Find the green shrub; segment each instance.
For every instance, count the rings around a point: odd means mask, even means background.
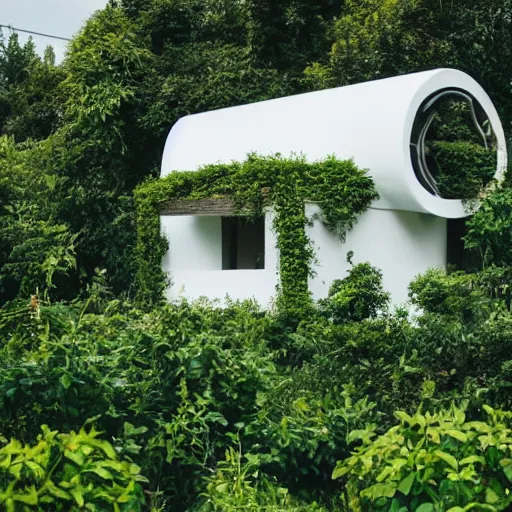
[[[497,411],[488,406],[484,406],[488,416],[487,421],[467,421],[463,410],[453,407],[449,410],[431,414],[418,412],[411,417],[403,411],[395,414],[401,423],[376,438],[372,428],[353,432],[351,438],[361,440],[364,444],[355,450],[352,456],[338,464],[333,473],[333,479],[345,477],[349,510],[357,511],[415,511],[422,512],[437,511],[460,512],[471,509],[496,511],[505,510],[512,502],[512,460],[510,456],[512,445],[512,413]]]
[[[266,473],[274,476],[293,493],[304,498],[314,496],[319,497],[337,486],[330,478],[331,471],[337,460],[349,454],[348,434],[351,430],[361,428],[377,419],[375,405],[366,398],[354,401],[351,397],[351,391],[348,387],[340,392],[334,392],[324,395],[305,389],[296,390],[288,389],[292,384],[286,378],[273,393],[270,389],[259,401],[261,410],[256,421],[249,425],[244,433],[247,440],[253,442],[249,446],[251,455]]]
[[[440,195],[446,199],[464,199],[469,200],[477,198],[486,185],[492,180],[497,168],[496,151],[468,141],[436,141],[430,145],[430,152],[440,171],[436,178]]]
[[[258,413],[258,395],[268,390],[277,374],[272,351],[267,348],[262,337],[267,321],[252,305],[235,305],[223,311],[210,304],[163,306],[147,313],[115,300],[104,305],[103,314],[90,314],[84,309],[89,303],[71,306],[38,304],[36,314],[28,305],[15,307],[5,316],[6,331],[14,319],[25,326],[2,350],[0,361],[0,399],[4,411],[0,419],[0,431],[27,442],[33,442],[40,424],[48,424],[53,429],[77,430],[86,418],[96,418],[96,425],[113,437],[120,448],[126,448],[124,425],[127,421],[137,429],[144,428],[136,442],[147,446],[145,450],[133,456],[153,483],[151,491],[164,487],[164,498],[173,506],[188,506],[201,489],[203,478],[223,454],[232,434],[238,432],[240,423],[250,424]]]
[[[191,512],[221,512],[233,510],[280,512],[327,512],[324,508],[313,502],[307,504],[299,502],[290,495],[287,489],[278,485],[275,479],[271,479],[258,471],[258,463],[249,455],[245,461],[240,452],[230,448],[226,450],[225,459],[220,461],[214,474],[206,480],[206,490],[202,495],[201,501],[191,509]]]
[[[482,272],[468,278],[438,273],[417,280],[415,291],[426,311],[412,324],[403,312],[355,320],[334,322],[320,306],[298,323],[283,315],[261,311],[252,303],[234,303],[224,310],[209,302],[162,305],[147,312],[120,300],[111,301],[99,281],[82,302],[49,304],[38,299],[14,302],[0,309],[0,432],[30,445],[36,444],[40,424],[47,424],[51,430],[78,431],[86,418],[91,418],[125,460],[138,464],[149,481],[146,492],[153,506],[182,511],[210,502],[209,506],[256,506],[308,507],[311,501],[338,510],[343,482],[329,478],[336,463],[350,454],[349,433],[375,423],[380,435],[393,425],[393,410],[415,411],[420,403],[436,408],[468,400],[467,417],[475,420],[482,402],[503,408],[512,407],[509,390],[512,379],[512,315],[489,290],[500,290],[505,278],[496,268],[486,281]],[[222,461],[235,438],[245,456],[240,466],[250,465],[245,483],[256,490],[226,493],[209,484],[221,485],[231,475]]]
[[[369,318],[373,318],[388,306],[391,295],[383,290],[382,283],[382,272],[374,267],[370,263],[366,262],[352,266],[347,277],[333,282],[329,290],[328,299],[320,301],[321,308],[327,313],[334,323],[338,324],[349,321],[360,321]],[[347,259],[351,264],[351,252]]]
[[[484,289],[479,285],[478,275],[461,272],[448,273],[442,269],[430,269],[409,284],[409,296],[412,303],[428,313],[435,313],[462,319],[466,322],[475,321],[482,318],[485,312],[489,313],[490,305]]]
[[[464,239],[466,248],[479,251],[486,266],[493,264],[500,267],[508,267],[512,265],[512,219],[512,188],[504,188],[486,196],[476,214],[467,220],[468,232]]]
[[[0,506],[8,512],[33,510],[43,512],[54,511],[71,512],[81,510],[101,512],[140,511],[145,501],[140,482],[148,482],[140,473],[140,468],[136,465],[126,461],[119,460],[112,445],[98,437],[99,433],[92,428],[88,432],[83,428],[77,433],[60,434],[43,425],[42,432],[33,445],[24,445],[14,439],[0,449]]]

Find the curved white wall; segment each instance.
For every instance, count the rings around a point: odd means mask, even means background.
[[[422,103],[435,92],[449,87],[461,89],[471,94],[482,106],[491,121],[498,142],[498,166],[497,179],[501,178],[506,166],[506,147],[504,133],[497,113],[490,99],[480,85],[465,73],[447,68],[430,71],[293,96],[189,116],[178,121],[169,134],[164,152],[161,173],[162,177],[175,170],[195,170],[202,165],[244,160],[249,152],[265,155],[280,153],[285,156],[302,153],[311,161],[322,159],[331,154],[341,159],[353,158],[357,166],[368,169],[375,182],[381,198],[374,206],[379,208],[429,213],[448,218],[464,217],[468,214],[461,201],[438,198],[423,188],[413,172],[409,146],[414,119]]]

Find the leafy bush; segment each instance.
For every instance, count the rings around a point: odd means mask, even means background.
[[[483,201],[479,209],[467,222],[468,231],[464,239],[466,248],[478,250],[482,254],[485,265],[494,265],[502,267],[512,266],[512,260],[510,248],[512,244],[512,211],[510,207],[512,203],[512,188],[505,188],[488,195]]]
[[[247,443],[250,449],[251,460],[257,461],[259,466],[265,473],[279,478],[279,482],[297,495],[305,498],[320,495],[337,487],[329,477],[337,459],[348,456],[349,448],[347,437],[351,430],[361,428],[376,419],[375,405],[366,398],[359,400],[352,400],[350,388],[345,389],[340,393],[317,394],[309,389],[289,389],[292,385],[288,378],[278,386],[274,393],[269,390],[260,400],[261,411],[256,421],[249,425],[244,433],[251,443]]]
[[[486,185],[492,180],[497,168],[496,151],[470,142],[459,141],[455,142],[443,141],[435,141],[430,148],[431,155],[438,165],[440,172],[436,177],[440,195],[447,199],[464,199],[469,200],[477,198]]]
[[[0,421],[0,432],[32,442],[40,424],[46,423],[52,428],[79,429],[85,418],[95,418],[99,427],[117,440],[116,444],[123,450],[135,444],[147,446],[142,453],[130,453],[144,469],[144,473],[155,483],[152,492],[163,486],[165,490],[161,499],[174,506],[190,505],[203,486],[203,477],[214,468],[231,441],[231,436],[259,419],[259,395],[270,390],[279,377],[272,352],[261,338],[269,320],[251,305],[236,305],[226,310],[217,309],[212,305],[189,305],[165,306],[146,313],[116,301],[104,304],[102,315],[86,313],[94,300],[69,306],[38,304],[36,310],[20,304],[5,312],[3,333],[11,333],[12,339],[3,346],[0,367],[0,396],[4,413]],[[124,423],[129,421],[139,433],[133,440],[127,439]]]
[[[329,315],[333,322],[337,324],[349,321],[360,321],[369,318],[373,318],[388,306],[390,298],[390,294],[384,291],[382,285],[382,272],[366,262],[354,265],[344,279],[334,281],[329,290],[328,299],[320,301],[321,308]],[[351,262],[351,256],[349,252],[348,261]]]
[[[375,439],[375,435],[371,428],[351,433],[351,440],[361,439],[364,445],[355,450],[353,456],[338,464],[333,473],[333,478],[345,477],[347,481],[347,496],[349,509],[355,511],[416,511],[421,512],[438,511],[459,512],[470,509],[496,511],[505,510],[511,503],[512,462],[510,455],[512,444],[512,413],[496,411],[486,405],[487,421],[467,421],[463,410],[453,407],[449,410],[431,414],[418,412],[411,417],[403,411],[395,414],[401,423]]]
[[[219,462],[215,474],[207,479],[207,485],[201,501],[190,512],[221,512],[231,510],[257,511],[264,510],[270,512],[322,512],[327,510],[315,503],[302,504],[293,498],[286,489],[277,485],[275,481],[270,479],[258,471],[258,466],[253,457],[248,456],[246,461],[242,460],[242,454],[231,448],[226,450],[225,459]]]
[[[494,272],[488,278],[435,272],[417,279],[413,285],[415,302],[425,310],[412,324],[403,312],[354,320],[355,313],[333,322],[321,307],[297,324],[247,303],[230,305],[226,310],[206,302],[163,305],[146,313],[129,302],[111,299],[99,274],[84,301],[51,304],[38,298],[10,303],[0,310],[0,398],[2,406],[1,433],[33,446],[42,423],[53,430],[78,432],[87,418],[91,418],[125,460],[137,464],[148,479],[146,493],[154,508],[221,510],[236,506],[299,510],[317,506],[339,509],[344,482],[329,478],[337,461],[350,457],[350,430],[363,431],[373,424],[380,435],[393,425],[393,411],[399,409],[412,414],[419,404],[438,409],[455,400],[458,404],[467,401],[467,418],[477,419],[479,406],[485,401],[495,407],[512,407],[509,390],[511,379],[512,315],[491,289],[501,289],[502,274]],[[364,266],[362,276],[379,277],[371,268]],[[362,303],[374,296],[361,288]],[[237,450],[226,459],[226,450],[237,444]]]
[[[417,277],[409,286],[409,295],[413,304],[419,307],[425,312],[434,313],[461,318],[467,322],[481,318],[484,311],[489,309],[489,300],[477,281],[478,276],[461,272],[448,273],[441,269],[431,269]]]
[[[34,445],[24,445],[14,439],[0,449],[0,506],[8,512],[19,510],[30,511],[71,511],[86,510],[100,512],[110,510],[118,512],[140,510],[145,501],[140,483],[148,480],[140,475],[140,468],[136,465],[126,461],[119,460],[115,451],[111,444],[98,438],[99,433],[92,428],[88,431],[81,429],[78,433],[60,434],[44,425]]]
[[[41,159],[38,155],[38,146],[31,143],[16,145],[12,137],[0,136],[0,183],[2,187],[0,207],[0,301],[11,299],[19,295],[28,296],[39,288],[55,295],[62,294],[63,290],[55,290],[55,282],[67,283],[61,278],[76,268],[75,246],[78,234],[73,234],[66,223],[56,221],[56,206],[51,197],[62,180],[52,173],[42,173],[40,169]]]

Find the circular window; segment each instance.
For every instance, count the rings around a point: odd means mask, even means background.
[[[424,188],[432,194],[445,199],[475,199],[493,178],[497,169],[497,142],[489,119],[484,110],[475,98],[467,92],[456,89],[444,89],[433,94],[422,103],[414,121],[410,144],[413,167],[417,178]]]

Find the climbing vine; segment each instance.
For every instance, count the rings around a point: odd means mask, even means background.
[[[378,197],[372,180],[350,160],[340,161],[333,157],[313,163],[308,163],[303,156],[284,158],[278,154],[266,158],[251,153],[244,162],[208,165],[196,171],[174,172],[163,178],[150,180],[138,187],[135,192],[137,211],[137,293],[141,302],[152,304],[161,300],[168,282],[161,268],[162,259],[167,249],[167,244],[159,229],[159,212],[165,203],[178,199],[196,199],[231,196],[235,207],[235,213],[256,217],[262,215],[266,203],[275,209],[274,228],[277,234],[277,245],[280,255],[280,284],[279,305],[289,310],[301,309],[310,302],[308,284],[314,252],[305,230],[308,221],[304,206],[305,200],[320,204],[322,220],[328,228],[342,239],[355,223],[358,215],[367,209],[371,202]]]

